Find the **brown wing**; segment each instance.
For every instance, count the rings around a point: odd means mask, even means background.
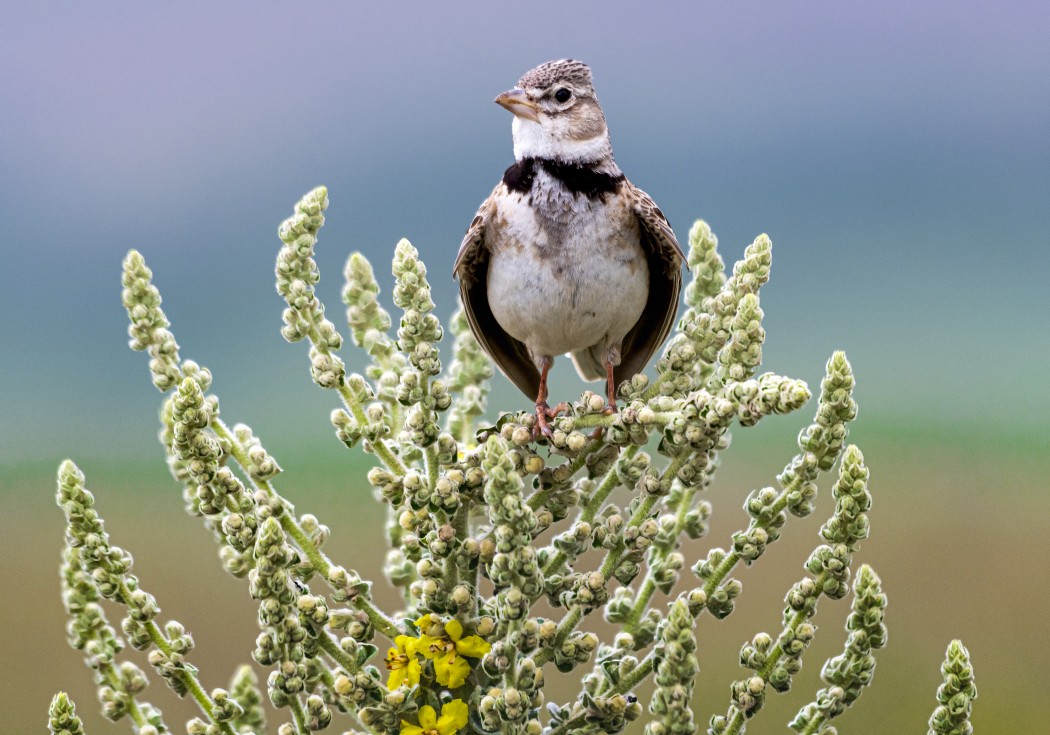
[[[641,226],[641,241],[648,258],[650,284],[648,301],[638,322],[627,334],[622,343],[620,364],[613,370],[617,384],[643,370],[656,350],[661,346],[674,325],[678,309],[681,284],[681,266],[686,258],[665,216],[646,193],[626,181],[624,195],[628,197]]]
[[[471,223],[461,244],[454,266],[454,276],[459,279],[460,295],[467,319],[475,338],[501,372],[531,399],[535,399],[539,391],[540,375],[524,343],[513,338],[498,324],[489,307],[487,288],[487,280],[490,252],[483,239],[488,223],[495,214],[496,207],[494,197],[504,185],[500,183],[482,204]]]

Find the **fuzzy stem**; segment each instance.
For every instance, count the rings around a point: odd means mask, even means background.
[[[574,429],[583,429],[601,427],[609,427],[616,423],[621,417],[617,414],[606,414],[598,413],[596,414],[588,414],[583,416],[575,417],[572,424]],[[680,415],[675,411],[653,411],[653,423],[662,426],[670,423]]]
[[[564,619],[559,623],[552,648],[539,652],[535,658],[538,667],[550,659],[548,650],[552,651],[560,648],[582,619],[584,615],[582,608],[575,605]],[[637,507],[628,522],[626,527],[635,527],[641,525],[661,497],[656,495],[648,495]],[[607,581],[618,566],[623,557],[624,549],[622,544],[607,552],[599,571]],[[662,475],[661,480],[673,478],[690,457],[692,452],[683,452],[674,457]]]
[[[436,488],[439,478],[439,464],[436,450],[433,444],[426,448],[425,455],[425,464],[427,472],[428,484],[432,491]]]
[[[469,534],[469,520],[471,505],[466,497],[462,497],[460,505],[452,519],[452,525],[457,539],[466,539]],[[477,590],[478,580],[476,576],[471,585],[470,593],[473,601],[473,614],[476,615],[479,605],[479,598]],[[460,580],[458,564],[451,564],[452,572],[452,579],[449,587],[454,588]]]
[[[179,677],[202,711],[225,735],[236,735],[231,725],[226,722],[220,722],[216,719],[214,702],[209,695],[205,692],[192,668],[182,668]],[[172,656],[173,650],[169,641],[159,627],[152,619],[143,623],[153,645],[168,657]],[[132,608],[132,592],[128,587],[126,581],[121,580],[119,584],[119,593],[121,601],[127,607]],[[145,724],[140,712],[140,717]]]
[[[728,552],[704,586],[703,590],[708,597],[715,592],[719,585],[732,571],[740,560],[740,554],[735,550]],[[778,514],[787,507],[789,493],[800,485],[803,480],[796,478],[780,491],[776,499],[771,506],[771,516]],[[749,524],[749,530],[764,525],[753,518]]]
[[[559,649],[568,637],[580,622],[585,614],[580,606],[574,606],[558,625],[551,651]],[[608,551],[599,571],[607,581],[622,559],[623,548],[622,544]],[[628,527],[640,525],[657,501],[657,496],[651,495],[641,502],[628,523]],[[552,655],[545,650],[537,654],[535,658],[537,666],[542,665],[548,661]]]
[[[770,675],[784,653],[783,646],[778,639],[768,654],[765,665],[756,673],[764,680],[768,682]],[[796,627],[807,619],[807,611],[803,609],[795,612],[789,620],[789,622],[783,626],[783,630],[794,630]],[[814,580],[817,590],[821,589],[829,576],[825,573],[821,573]]]
[[[284,499],[286,511],[280,514],[278,519],[282,528],[294,541],[299,549],[305,554],[313,568],[327,580],[333,565],[326,555],[313,543],[294,515],[291,506]],[[354,605],[366,613],[375,628],[392,641],[401,633],[396,623],[368,601],[359,596],[354,601]],[[210,427],[220,439],[229,444],[231,454],[246,473],[250,464],[247,452],[243,445],[220,419],[214,418]],[[272,498],[280,498],[268,480],[253,480],[254,486]]]
[[[650,567],[647,573],[642,585],[637,594],[635,604],[632,608],[623,626],[623,631],[633,635],[637,633],[637,627],[643,616],[656,589],[655,579],[652,573],[652,567]]]
[[[292,714],[295,725],[296,731],[299,735],[309,735],[310,731],[306,719],[306,715],[303,709],[302,703],[297,695],[289,698],[288,706]]]
[[[769,652],[765,663],[756,675],[768,684],[771,674],[784,654],[783,646],[778,635],[777,641]],[[740,735],[743,731],[745,721],[748,719],[746,713],[732,706],[733,714],[722,735]],[[793,631],[813,613],[802,609],[795,612],[783,627],[782,631]],[[829,575],[823,572],[813,579],[817,590],[823,589]]]
[[[823,725],[828,719],[824,713],[817,713],[810,721],[804,729],[800,731],[799,735],[817,735]]]
[[[609,495],[619,485],[619,480],[616,470],[618,464],[614,464],[606,473],[597,489],[582,510],[578,518],[579,521],[590,523]],[[569,556],[566,552],[559,550],[549,561],[544,570],[544,575],[549,576],[558,572],[567,561]],[[632,445],[623,452],[617,463],[621,463],[634,457],[640,448],[636,445]],[[586,460],[584,455],[581,465]]]
[[[624,625],[624,631],[633,634],[637,632],[636,628],[656,591],[655,576],[654,571],[658,565],[650,564],[647,570],[646,576],[636,597],[635,604]],[[676,510],[674,536],[676,540],[681,533],[694,497],[700,485],[694,485],[683,490]],[[666,556],[665,552],[662,556]]]
[[[127,695],[128,713],[139,728],[147,724],[146,718],[135,696],[133,695]],[[104,676],[109,686],[115,690],[121,690],[120,677],[113,664],[109,664],[99,668],[100,673]]]
[[[570,476],[575,475],[575,473],[585,465],[588,457],[603,446],[600,439],[592,439],[584,448],[577,457],[566,464]],[[546,489],[535,492],[531,495],[527,502],[530,508],[535,510],[541,507],[546,500],[550,491]]]
[[[361,669],[357,662],[348,655],[340,646],[332,634],[323,629],[315,629],[317,634],[316,639],[320,648],[341,667],[348,672],[355,673]]]
[[[585,722],[587,718],[587,714],[580,714],[573,718],[565,721],[555,728],[548,731],[545,735],[567,735],[578,731]]]
[[[400,476],[404,476],[408,470],[383,439],[373,442],[366,440],[366,444],[387,467],[392,472]],[[367,418],[361,405],[354,397],[346,384],[339,386],[339,392],[345,406],[349,410],[359,425],[367,425]]]
[[[642,395],[643,400],[649,400],[659,394],[660,387],[675,375],[669,371],[660,374],[645,390]]]

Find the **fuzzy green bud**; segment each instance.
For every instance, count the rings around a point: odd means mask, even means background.
[[[659,640],[655,650],[657,660],[655,678],[657,686],[648,710],[659,717],[645,728],[647,735],[691,735],[697,731],[690,705],[695,680],[699,672],[699,666],[696,655],[696,639],[693,631],[694,619],[685,601],[677,600],[672,604],[669,614],[660,627]]]
[[[929,719],[929,735],[969,735],[974,731],[970,719],[972,711],[972,702],[977,696],[969,653],[960,640],[953,640],[948,647],[945,660],[941,668],[943,682],[937,690],[937,700],[939,704]]]
[[[50,705],[48,726],[52,735],[84,735],[84,730],[82,722],[76,715],[74,704],[65,692],[59,692],[53,698]]]

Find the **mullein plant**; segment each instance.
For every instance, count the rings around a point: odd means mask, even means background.
[[[207,368],[181,358],[144,257],[132,250],[124,261],[123,292],[133,350],[147,351],[153,383],[164,395],[160,438],[189,513],[200,518],[218,540],[223,565],[257,599],[259,633],[252,657],[266,674],[265,697],[253,666],[240,667],[227,688],[207,688],[192,660],[193,638],[177,621],[161,622],[158,600],[139,585],[129,553],[111,543],[80,471],[69,459],[58,470],[58,501],[68,520],[61,578],[69,641],[93,670],[104,716],[127,719],[139,735],[170,732],[159,709],[143,699],[148,674],[122,654],[126,645],[139,649],[176,695],[194,697],[202,713],[185,728],[193,735],[261,734],[276,710],[279,735],[300,735],[337,726],[342,732],[395,735],[619,733],[647,713],[646,735],[687,735],[699,731],[692,705],[699,660],[696,630],[704,617],[720,620],[733,612],[743,587],[737,576],[778,540],[789,518],[813,513],[819,480],[830,473],[835,506],[799,579],[787,591],[780,630],[758,633],[741,647],[742,678],[730,684],[727,710],[710,718],[709,734],[743,733],[770,693],[788,691],[817,628],[811,621],[821,598],[853,597],[844,650],[823,665],[823,687],[789,725],[800,734],[835,733],[831,721],[852,705],[872,679],[875,652],[886,643],[885,598],[876,572],[864,564],[852,575],[854,553],[868,534],[869,474],[860,450],[847,442],[848,425],[856,417],[851,366],[840,351],[828,360],[813,421],[799,433],[798,451],[772,485],[752,491],[744,500],[748,524],[690,566],[681,544],[705,535],[713,505],[704,497],[735,426],[748,427],[767,416],[800,410],[812,396],[804,381],[759,371],[764,334],[759,294],[770,273],[771,243],[762,234],[727,275],[710,228],[699,220],[689,232],[687,307],[651,378],[640,374],[620,386],[620,411],[609,413],[604,396],[588,391],[553,423],[553,437],[535,439],[532,412],[503,413],[494,424],[483,424],[492,369],[459,311],[452,319],[452,363],[443,367],[438,346],[443,337],[423,262],[407,240],[396,245],[393,262],[398,327],[380,303],[373,269],[360,253],[348,258],[344,294],[350,338],[369,361],[363,374],[346,372],[342,336],[314,292],[320,276],[313,255],[329,198],[323,186],[306,195],[281,227],[276,288],[286,302],[282,334],[288,341],[307,341],[312,379],[339,401],[330,418],[339,440],[374,457],[374,467],[361,480],[387,508],[385,577],[401,593],[402,609],[386,612],[373,601],[371,580],[327,557],[323,549],[331,530],[313,515],[300,514],[279,488],[282,467],[247,426],[223,420]],[[930,733],[967,733],[975,691],[967,652],[957,640],[949,648]],[[51,733],[83,733],[72,703],[60,692],[50,706]],[[561,673],[582,683],[573,701],[548,702],[544,683]],[[618,631],[606,641],[587,628],[599,614]],[[106,606],[123,611],[120,632],[107,621]],[[656,685],[648,703],[635,694],[648,679]]]

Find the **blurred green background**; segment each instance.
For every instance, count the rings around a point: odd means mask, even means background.
[[[353,249],[367,253],[388,296],[393,245],[406,235],[427,260],[440,315],[455,310],[451,265],[465,225],[511,159],[510,117],[490,100],[541,61],[572,55],[591,64],[621,168],[659,203],[682,239],[697,216],[709,221],[730,264],[760,231],[774,239],[774,275],[762,294],[768,335],[763,368],[818,383],[832,350],[845,349],[857,375],[860,415],[852,432],[872,471],[872,535],[857,557],[879,571],[889,598],[890,645],[880,656],[874,685],[842,721],[843,732],[921,731],[931,710],[945,645],[960,636],[972,652],[980,694],[973,719],[978,732],[1027,733],[1042,727],[1042,686],[1033,674],[1050,652],[1045,610],[1050,602],[1048,357],[1050,158],[1050,8],[1040,2],[937,2],[688,4],[562,3],[360,6],[332,4],[12,4],[5,8],[0,56],[0,307],[4,314],[0,360],[0,530],[6,585],[0,600],[0,643],[9,660],[1,675],[6,731],[42,731],[52,691],[69,690],[92,733],[129,732],[98,717],[88,669],[65,643],[57,575],[63,521],[53,502],[55,467],[68,456],[84,469],[114,541],[135,553],[137,573],[165,611],[192,629],[206,687],[222,686],[250,652],[257,628],[246,586],[223,575],[209,535],[185,513],[154,437],[159,396],[149,383],[145,357],[128,351],[119,282],[121,257],[133,246],[146,255],[184,355],[211,367],[226,420],[248,422],[286,469],[279,485],[302,512],[314,512],[333,529],[330,554],[368,574],[380,574],[382,513],[363,481],[368,459],[339,445],[327,420],[335,400],[310,384],[304,346],[284,344],[278,333],[282,303],[272,288],[277,225],[302,193],[324,182],[333,200],[318,250],[321,296],[338,324],[342,264]],[[745,588],[736,613],[723,622],[702,619],[698,720],[725,711],[740,644],[759,630],[776,630],[782,601],[832,508],[826,482],[815,515],[791,522],[773,552],[740,575]],[[689,555],[720,545],[746,520],[740,505],[749,489],[773,483],[815,407],[736,434],[710,498],[716,508],[711,532]],[[776,733],[817,688],[820,663],[841,648],[848,602],[823,602],[815,622],[821,629],[790,696],[773,698],[748,731]],[[147,694],[178,732],[193,710],[155,682]],[[497,377],[492,413],[529,403]],[[574,397],[583,387],[563,364],[555,373],[555,395]]]

